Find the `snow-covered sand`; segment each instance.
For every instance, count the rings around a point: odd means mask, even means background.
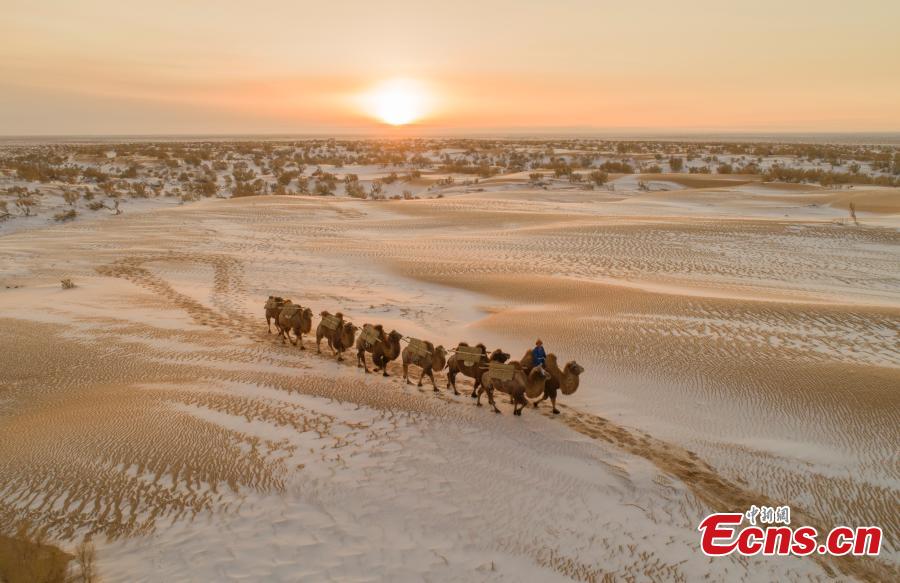
[[[264,197],[206,201],[12,233],[0,238],[0,253],[9,258],[0,269],[0,339],[17,349],[1,357],[6,385],[0,407],[0,517],[41,521],[64,549],[93,531],[103,580],[611,580],[819,580],[836,573],[881,579],[896,571],[895,555],[879,561],[796,559],[708,559],[699,552],[696,526],[705,514],[764,499],[795,505],[798,517],[829,526],[834,519],[876,522],[895,533],[898,473],[890,461],[896,437],[897,326],[897,230],[831,224],[844,210],[792,202],[790,193],[679,188],[663,192],[543,191],[521,181],[433,200],[381,203],[314,197]],[[518,356],[540,334],[563,361],[575,358],[588,368],[578,393],[564,400],[561,417],[530,408],[518,419],[501,398],[501,417],[449,393],[402,384],[395,364],[386,380],[320,355],[281,343],[266,333],[261,305],[268,294],[288,295],[298,302],[443,343],[483,341]],[[72,277],[78,288],[59,289],[63,277]]]

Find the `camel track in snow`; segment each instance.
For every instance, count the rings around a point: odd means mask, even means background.
[[[662,471],[683,481],[697,497],[711,508],[741,508],[763,503],[774,506],[778,503],[756,491],[725,479],[693,452],[653,438],[648,434],[616,425],[601,417],[563,406],[566,411],[564,421],[572,429],[592,438],[602,440],[630,453],[647,459]],[[165,261],[194,262],[201,265],[212,264],[215,270],[213,292],[216,304],[225,305],[229,294],[245,289],[240,278],[240,262],[219,257],[205,257],[194,254],[176,257],[168,256],[129,258],[109,268],[100,268],[100,272],[106,275],[125,278],[165,298],[179,308],[184,309],[198,324],[227,330],[253,338],[259,338],[259,324],[246,315],[231,312],[228,319],[214,318],[215,311],[174,290],[172,286],[142,266],[149,263]],[[891,573],[891,568],[874,560],[861,561],[842,558],[828,558],[812,557],[824,565],[830,565],[846,575],[852,575],[867,579],[884,576]],[[540,559],[556,570],[569,574],[592,573],[584,566],[552,554]],[[818,527],[820,531],[827,530],[820,519],[795,506],[795,520]],[[437,395],[441,401],[458,405],[461,401],[443,393]],[[400,364],[392,361],[388,370],[393,376],[400,376]],[[677,578],[676,573],[663,570],[656,574]],[[305,344],[308,349],[314,348],[314,342],[308,340]],[[445,375],[435,375],[440,381],[445,385]],[[279,386],[279,382],[271,380],[265,384]],[[596,580],[595,573],[582,580]],[[553,417],[545,410],[541,413],[546,417]],[[346,362],[344,366],[353,367],[353,362]],[[250,419],[245,410],[242,415]],[[890,491],[883,494],[890,498]]]
[[[429,444],[457,477],[434,492],[484,491],[498,511],[486,511],[483,532],[510,531],[489,544],[578,581],[652,574],[675,580],[689,578],[679,565],[654,556],[655,545],[601,515],[591,527],[577,524],[578,512],[594,512],[584,491],[590,485],[563,472],[558,492],[538,477],[559,473],[552,456],[575,456],[610,469],[627,484],[629,471],[608,463],[600,447],[562,445],[541,435],[555,427],[529,409],[516,425],[508,414],[498,419],[470,406],[470,399],[397,388],[378,379],[353,374],[352,362],[342,366],[282,344],[266,333],[261,304],[268,289],[295,290],[315,308],[339,309],[349,303],[374,322],[379,315],[363,309],[383,283],[366,272],[331,272],[330,257],[350,257],[387,264],[414,277],[475,289],[480,286],[522,290],[523,258],[531,249],[519,241],[521,226],[542,230],[545,218],[512,214],[508,231],[418,240],[408,221],[395,218],[362,221],[362,213],[342,213],[317,202],[324,217],[314,213],[306,224],[261,207],[247,224],[242,207],[221,212],[227,231],[199,234],[187,251],[159,251],[177,244],[177,237],[146,250],[73,241],[94,256],[84,261],[103,277],[130,283],[143,292],[131,303],[186,315],[185,326],[162,327],[122,315],[89,317],[68,312],[65,305],[47,308],[71,325],[38,325],[18,320],[0,321],[0,333],[37,359],[23,362],[8,354],[3,366],[14,380],[12,396],[0,401],[0,413],[20,416],[0,444],[0,519],[32,518],[65,537],[88,530],[119,537],[155,532],[161,525],[241,510],[245,492],[287,492],[298,469],[287,463],[307,445],[299,436],[315,435],[317,441],[304,470],[321,465],[333,478],[355,463],[343,454],[362,451],[368,442],[384,444],[379,463],[427,482],[433,477],[402,453],[390,453],[391,441],[408,439],[407,429],[427,441],[427,427],[448,431],[458,442],[438,441]],[[828,364],[849,347],[874,362],[892,358],[882,339],[852,337],[853,330],[892,325],[890,311],[855,309],[835,312],[812,306],[806,312],[777,307],[741,309],[733,302],[692,298],[679,306],[656,294],[637,295],[644,303],[606,297],[616,311],[591,313],[612,340],[598,357],[628,368],[642,355],[630,352],[637,338],[651,348],[670,329],[681,333],[664,344],[674,353],[655,362],[664,378],[692,358],[707,375],[751,376],[780,352],[764,348],[765,328],[794,328],[798,355]],[[657,493],[675,504],[671,515],[637,499],[659,523],[693,530],[692,519],[706,507],[719,510],[768,500],[754,488],[727,478],[687,450],[564,404],[562,421],[578,432],[649,461],[663,472]],[[580,552],[527,535],[501,485],[516,482],[537,492],[527,500],[541,513],[562,515],[537,527],[551,529],[570,519],[572,535],[585,540],[606,529],[610,538],[589,543]],[[570,267],[586,266],[584,256],[623,253],[614,245],[568,249],[577,236],[544,240],[552,256],[539,261],[574,261]],[[866,579],[891,579],[896,569],[878,560],[827,559],[825,568]],[[594,283],[562,284],[544,280],[525,303],[599,293]],[[500,312],[487,320],[524,336],[543,325],[540,310],[527,319]],[[317,402],[296,401],[308,394],[372,408],[363,420],[332,412]],[[479,520],[473,511],[451,503],[433,520],[450,531],[463,526],[453,515]],[[331,492],[315,477],[307,495],[340,505],[350,504],[349,492]],[[476,464],[459,446],[496,448],[492,463],[508,457],[511,465]],[[877,505],[892,499],[893,491],[860,490],[853,495],[875,501],[874,516],[884,518]],[[680,479],[704,505],[681,500],[666,475]],[[397,231],[397,238],[353,239],[353,229]],[[469,426],[475,431],[504,431],[490,446],[470,441]],[[322,284],[311,289],[291,275],[313,269]],[[821,330],[826,358],[801,345]],[[746,368],[729,371],[714,363],[747,355]],[[386,495],[380,501],[390,508],[419,512],[400,498]],[[543,463],[517,450],[525,444],[549,457]],[[361,505],[358,520],[381,518],[375,509]],[[566,329],[587,335],[592,331],[573,317]],[[686,274],[697,268],[675,256],[669,261]],[[744,346],[725,341],[708,344],[710,335],[740,338]],[[795,366],[784,371],[799,382],[810,377]],[[650,253],[655,245],[642,242],[627,254]],[[652,262],[631,264],[637,273],[661,266]],[[618,269],[632,260],[619,257],[602,269]],[[135,219],[148,231],[154,223],[148,216]],[[483,216],[475,224],[493,228],[497,222]],[[817,516],[828,516],[828,506],[809,510]],[[818,525],[819,519],[796,512],[796,517]],[[567,499],[572,507],[552,503],[554,495]],[[358,288],[373,290],[358,298],[349,293]],[[256,426],[278,428],[260,436]],[[789,571],[791,580],[807,577],[799,571]],[[393,362],[389,370],[397,378],[401,367]],[[51,349],[44,344],[47,338],[60,338]],[[616,501],[616,495],[605,489],[601,496]],[[448,240],[457,255],[447,259]],[[400,479],[388,487],[404,489]]]

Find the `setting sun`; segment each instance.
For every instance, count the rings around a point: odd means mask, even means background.
[[[382,82],[373,88],[365,95],[364,106],[366,113],[388,124],[397,126],[409,124],[418,120],[428,113],[428,93],[424,85],[420,82],[408,79],[393,79]]]

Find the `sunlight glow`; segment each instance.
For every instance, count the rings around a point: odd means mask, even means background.
[[[409,79],[393,79],[382,82],[369,91],[364,98],[364,108],[368,114],[388,124],[396,126],[404,125],[417,121],[428,113],[428,104],[429,100],[428,91],[422,83]]]

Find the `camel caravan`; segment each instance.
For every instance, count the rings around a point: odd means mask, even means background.
[[[489,352],[484,344],[470,345],[462,341],[455,349],[449,351],[428,341],[404,336],[396,330],[386,331],[382,325],[365,323],[361,328],[346,320],[343,314],[322,311],[315,335],[317,352],[321,354],[322,339],[337,361],[342,361],[344,352],[356,348],[357,366],[367,373],[379,371],[388,378],[387,364],[400,358],[404,381],[410,385],[409,370],[412,365],[420,370],[417,386],[422,388],[424,377],[428,377],[435,392],[439,392],[434,373],[446,370],[447,389],[460,396],[456,383],[459,374],[473,380],[471,397],[481,406],[481,396],[485,395],[494,412],[499,413],[494,397],[495,391],[509,396],[514,415],[520,415],[530,403],[536,408],[545,400],[550,399],[553,414],[559,414],[556,404],[558,394],[571,395],[578,389],[580,376],[585,369],[572,360],[560,368],[555,353],[547,354],[543,364],[536,366],[532,348],[518,361],[510,361],[510,355],[499,348]],[[281,297],[269,296],[265,304],[265,315],[269,334],[273,324],[283,343],[289,342],[304,351],[303,335],[312,333],[313,310]],[[373,364],[373,371],[369,370],[366,358],[367,353]]]

